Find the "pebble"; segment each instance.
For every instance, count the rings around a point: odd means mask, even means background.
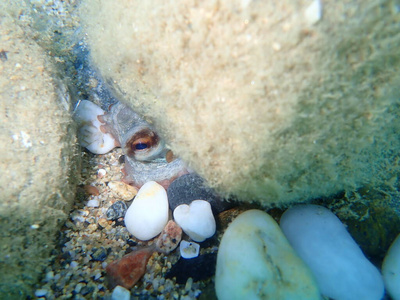
[[[327,297],[339,300],[348,299],[381,300],[384,294],[384,283],[381,275],[375,266],[368,261],[359,247],[348,232],[342,223],[331,211],[324,207],[315,205],[297,205],[287,210],[281,217],[280,224],[282,230],[297,253],[313,272],[322,294]]]
[[[88,207],[95,207],[93,208],[99,207],[99,201],[96,199],[92,199],[88,201],[86,205]]]
[[[400,300],[400,233],[390,247],[387,253],[383,262],[382,268],[382,272],[386,288],[390,296],[395,300]]]
[[[36,297],[43,297],[47,295],[48,291],[45,289],[39,289],[34,292],[34,293]]]
[[[197,242],[201,242],[210,237],[214,235],[216,230],[216,225],[214,217],[212,212],[210,203],[206,201],[202,200],[194,200],[189,205],[183,204],[176,207],[173,213],[174,218],[177,223],[190,238]]]
[[[218,196],[214,190],[207,186],[204,180],[198,175],[194,173],[190,173],[179,177],[171,183],[167,190],[169,203],[171,210],[174,211],[176,207],[182,204],[190,204],[193,200],[202,199],[209,202],[211,205],[214,213],[217,214],[231,207],[232,204],[225,202]]]
[[[156,236],[161,233],[168,221],[169,210],[167,194],[164,188],[159,184],[154,181],[149,181],[142,186],[131,205],[127,211],[124,219],[126,228],[132,235],[141,240],[145,241],[155,237]]]
[[[104,247],[100,247],[98,248],[94,248],[92,253],[91,256],[94,261],[99,261],[103,262],[107,257],[107,251]]]
[[[130,291],[121,286],[116,286],[113,291],[111,295],[111,300],[130,300],[131,295]]]
[[[97,196],[101,194],[100,193],[97,187],[90,185],[86,185],[83,187],[85,192],[89,195]]]
[[[301,259],[297,256],[274,219],[265,212],[258,210],[250,210],[241,214],[229,225],[222,238],[219,248],[216,268],[215,283],[216,294],[219,300],[250,299],[320,299],[320,294],[312,274]]]
[[[117,201],[109,207],[106,212],[107,219],[110,220],[115,220],[117,219],[125,216],[127,210],[127,206],[125,202],[123,201]]]
[[[107,274],[109,278],[110,285],[113,286],[119,285],[127,289],[129,289],[145,274],[146,268],[147,263],[154,251],[152,247],[149,247],[134,251],[124,256],[120,259],[109,264],[106,269]]]
[[[181,240],[182,234],[182,229],[172,220],[170,220],[165,227],[158,238],[157,237],[156,246],[157,251],[162,252],[165,254],[167,254],[171,252],[176,249],[178,245]]]
[[[193,242],[189,242],[184,240],[182,240],[180,244],[180,253],[182,258],[189,259],[194,258],[199,256],[200,246],[199,244]]]
[[[171,270],[166,273],[166,278],[176,278],[176,282],[180,284],[185,284],[189,278],[192,278],[194,282],[207,279],[211,277],[215,274],[215,268],[217,257],[217,253],[206,253],[208,254],[201,255],[195,258],[191,259],[180,259],[172,266]]]
[[[99,178],[103,178],[106,174],[107,173],[105,169],[102,168],[98,170],[97,173],[97,177]]]
[[[121,181],[109,181],[108,186],[112,192],[114,196],[125,201],[129,201],[131,200],[137,195],[138,191],[136,188]]]

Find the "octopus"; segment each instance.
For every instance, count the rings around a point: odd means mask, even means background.
[[[117,102],[111,106],[107,112],[92,102],[87,100],[80,100],[76,106],[73,116],[78,125],[78,138],[79,144],[94,154],[104,154],[109,152],[116,147],[121,147],[125,156],[125,165],[123,169],[124,177],[122,181],[139,188],[148,181],[155,181],[160,184],[166,189],[173,180],[189,172],[184,162],[179,158],[174,156],[172,152],[166,145],[165,141],[157,133],[152,126],[136,113],[128,106],[121,102]]]

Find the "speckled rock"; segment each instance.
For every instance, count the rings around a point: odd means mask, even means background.
[[[231,206],[231,204],[224,201],[218,196],[214,190],[207,186],[205,182],[201,177],[194,173],[192,173],[181,176],[172,182],[167,191],[169,204],[172,211],[178,206],[182,204],[186,204],[188,205],[194,200],[201,199],[207,201],[211,204],[213,211],[216,214],[221,212],[225,210]]]
[[[108,220],[115,220],[121,217],[124,217],[126,213],[127,209],[127,206],[124,201],[117,201],[114,203],[107,209],[106,214]]]
[[[181,240],[182,235],[182,231],[181,227],[176,224],[173,220],[170,220],[165,227],[156,241],[156,247],[157,251],[165,253],[165,254],[169,253],[175,249],[179,244]]]
[[[315,281],[310,271],[294,251],[273,218],[261,210],[249,210],[238,216],[229,226],[222,238],[218,253],[215,281],[216,292],[219,300],[250,299],[320,299],[320,295]]]

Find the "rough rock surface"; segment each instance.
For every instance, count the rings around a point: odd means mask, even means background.
[[[27,295],[32,295],[32,285],[36,282],[51,258],[50,253],[54,245],[57,231],[67,218],[75,190],[69,176],[74,170],[70,167],[74,155],[76,159],[75,136],[68,113],[62,105],[62,91],[58,89],[51,64],[41,48],[22,31],[3,10],[0,15],[0,34],[1,38],[0,55],[0,174],[1,193],[0,198],[0,299],[25,299]]]
[[[323,1],[322,18],[316,23],[315,15],[310,19],[310,1],[186,1],[178,4],[174,1],[115,1],[84,0],[82,18],[87,26],[88,38],[95,63],[108,81],[112,82],[120,98],[130,104],[134,110],[153,121],[155,127],[166,140],[175,154],[220,191],[236,195],[242,200],[281,204],[335,194],[343,190],[350,191],[364,185],[394,187],[398,171],[397,160],[400,141],[396,133],[400,131],[399,104],[400,35],[397,27],[399,16],[397,4],[391,0]]]

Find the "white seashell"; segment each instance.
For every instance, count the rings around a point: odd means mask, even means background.
[[[126,212],[124,220],[127,230],[138,239],[143,240],[148,240],[158,235],[164,228],[168,221],[169,208],[167,194],[164,188],[159,184],[153,181],[149,181],[142,186],[131,205]]]
[[[180,244],[180,253],[182,258],[188,259],[197,257],[199,255],[200,245],[196,243],[192,242],[187,242],[189,241],[182,240]]]
[[[213,236],[216,230],[216,225],[214,217],[212,212],[210,203],[206,201],[202,200],[194,200],[189,205],[183,204],[176,207],[173,213],[174,218],[176,222],[189,237],[195,241],[200,242],[204,241],[207,238]]]
[[[387,253],[383,262],[382,268],[382,272],[385,284],[387,291],[391,297],[395,300],[400,300],[400,233],[390,247]]]
[[[98,116],[104,115],[105,111],[98,106],[91,102],[87,100],[82,100],[76,108],[74,112],[73,118],[78,124],[78,138],[80,145],[86,148],[93,153],[98,154],[104,154],[110,151],[115,148],[116,142],[112,135],[108,133],[104,133],[100,130],[100,126],[105,124],[98,121]]]

